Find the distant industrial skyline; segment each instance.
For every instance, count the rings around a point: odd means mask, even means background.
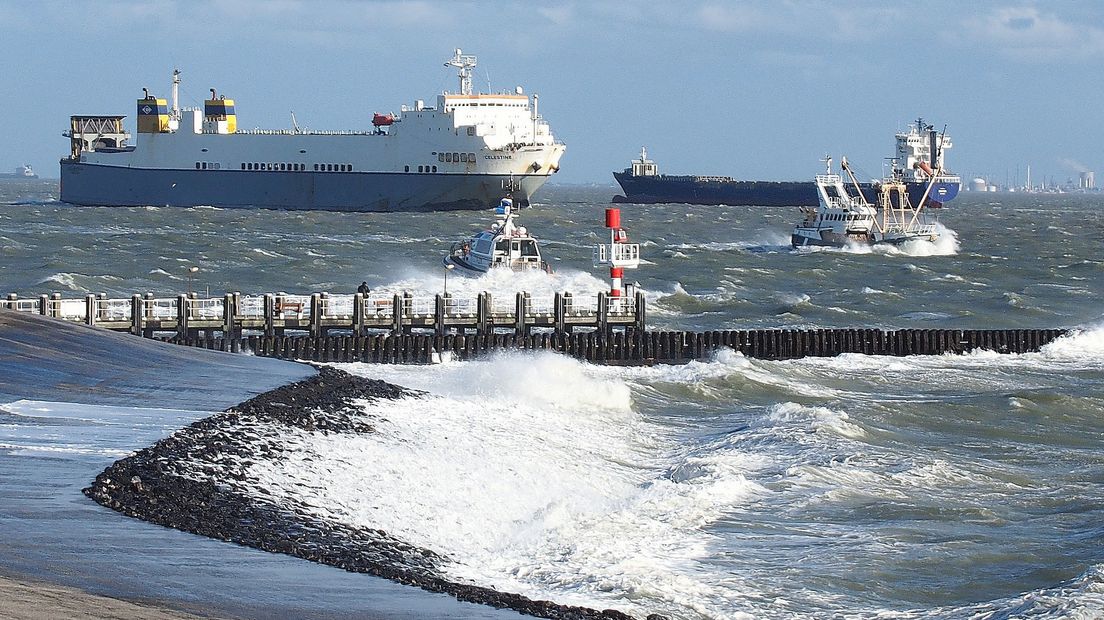
[[[388,112],[455,87],[455,73],[442,65],[456,46],[478,56],[475,87],[540,93],[542,113],[568,149],[554,183],[606,183],[646,146],[662,172],[728,175],[746,179],[808,179],[820,169],[823,154],[845,155],[870,177],[880,174],[884,159],[892,155],[893,134],[920,116],[953,136],[947,164],[966,181],[978,175],[1002,185],[1024,183],[1028,164],[1036,181],[1077,179],[1079,172],[1104,170],[1099,80],[1094,79],[1104,58],[1104,3],[930,1],[923,4],[687,1],[678,3],[566,2],[549,6],[506,1],[480,3],[424,0],[408,2],[166,2],[26,3],[0,0],[0,64],[5,81],[0,108],[7,120],[8,146],[0,152],[0,172],[29,162],[41,176],[55,177],[68,143],[60,136],[71,114],[126,114],[133,130],[134,104],[144,86],[167,98],[172,68],[183,69],[183,104],[197,104],[212,86],[236,99],[240,127],[288,128],[293,110],[301,126],[317,129],[365,129],[373,112]]]

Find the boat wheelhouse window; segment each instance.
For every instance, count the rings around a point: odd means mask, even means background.
[[[501,240],[496,243],[496,251],[506,254],[508,254],[510,249],[510,244],[509,240]]]
[[[476,241],[474,248],[474,252],[481,254],[485,254],[489,253],[491,243],[491,239],[480,239]]]
[[[539,257],[539,255],[535,242],[531,240],[526,240],[521,242],[521,257]]]

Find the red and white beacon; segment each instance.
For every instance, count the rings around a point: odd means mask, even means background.
[[[619,306],[624,303],[625,293],[623,281],[623,269],[628,268],[632,269],[638,267],[640,262],[640,248],[639,244],[628,242],[627,232],[621,227],[620,214],[620,208],[605,208],[605,225],[610,231],[610,244],[598,244],[594,250],[594,264],[597,266],[610,265],[611,288],[609,294],[611,307]]]

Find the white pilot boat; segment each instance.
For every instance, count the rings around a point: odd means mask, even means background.
[[[827,173],[815,177],[819,202],[817,209],[804,208],[805,218],[795,226],[791,238],[792,247],[815,246],[843,247],[850,244],[857,245],[888,244],[899,245],[912,240],[935,241],[939,235],[935,224],[928,220],[923,210],[931,188],[930,182],[917,206],[911,204],[907,187],[903,182],[890,180],[879,184],[877,204],[868,202],[845,157],[841,162],[841,169],[848,174],[854,193],[850,193],[842,177],[831,172],[831,159],[826,157]]]
[[[486,273],[492,269],[510,269],[516,271],[537,270],[552,273],[550,266],[542,259],[537,240],[529,234],[525,227],[515,225],[516,212],[511,198],[503,198],[495,209],[495,214],[501,217],[488,229],[477,233],[468,240],[454,244],[442,261],[447,269],[456,269],[460,274],[476,276]]]

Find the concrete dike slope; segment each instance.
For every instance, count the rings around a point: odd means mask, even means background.
[[[214,617],[412,618],[435,617],[510,618],[519,615],[289,556],[218,541],[128,518],[87,499],[81,491],[115,461],[188,425],[272,389],[317,375],[317,370],[302,364],[181,347],[34,315],[0,310],[0,493],[0,584],[6,603],[0,617],[62,617],[67,609],[101,610],[110,617],[156,617],[148,611],[155,608],[166,617],[186,617],[188,613]],[[112,598],[140,604],[133,607]]]

